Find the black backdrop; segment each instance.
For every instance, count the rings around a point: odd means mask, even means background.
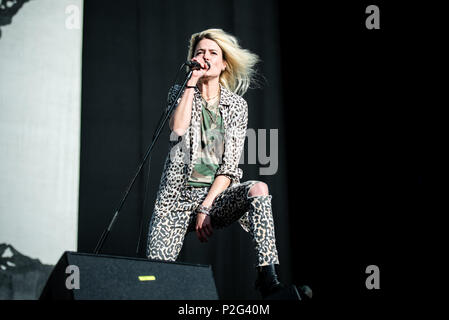
[[[259,165],[243,164],[244,180],[254,179],[266,181],[272,195],[278,247],[280,255],[280,276],[285,282],[306,283],[313,288],[316,299],[332,299],[345,297],[382,296],[389,290],[370,292],[364,287],[366,265],[375,264],[381,268],[383,289],[391,287],[397,259],[404,258],[409,246],[404,240],[409,209],[417,205],[417,179],[412,162],[416,140],[412,128],[413,111],[404,101],[413,89],[406,51],[410,45],[405,28],[391,23],[399,11],[381,2],[381,30],[366,31],[364,10],[369,3],[357,2],[353,4],[294,3],[271,1],[155,1],[132,0],[125,2],[85,1],[84,15],[81,154],[78,251],[92,252],[101,233],[108,223],[150,141],[165,102],[166,94],[180,65],[186,58],[188,40],[191,34],[210,27],[219,27],[237,36],[242,45],[261,56],[260,71],[267,80],[263,88],[249,91],[245,96],[249,106],[249,129],[279,129],[279,166],[275,176],[259,176]],[[214,234],[209,244],[201,244],[193,234],[187,235],[179,261],[212,264],[220,297],[226,299],[247,299],[258,298],[253,288],[255,255],[248,235],[237,224]],[[127,256],[144,256],[148,227],[163,164],[167,151],[168,131],[165,127],[151,161],[150,186],[144,208],[144,179],[139,179],[101,252]],[[141,213],[144,221],[142,245],[137,255],[136,251]]]

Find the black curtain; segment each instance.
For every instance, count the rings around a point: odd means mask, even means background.
[[[428,104],[429,96],[425,95],[420,62],[423,58],[420,44],[430,41],[423,24],[406,23],[410,17],[416,17],[420,7],[389,3],[360,1],[356,3],[339,1],[330,3],[317,2],[296,6],[291,2],[280,5],[281,52],[284,108],[288,114],[285,124],[287,136],[288,190],[291,233],[291,243],[297,251],[292,251],[293,282],[300,283],[305,279],[313,288],[317,299],[333,302],[367,301],[375,303],[406,294],[410,272],[420,272],[422,264],[422,240],[414,224],[423,207],[420,181],[425,131],[425,113],[417,107]],[[381,29],[373,31],[365,28],[365,8],[371,4],[379,5],[381,15]],[[381,272],[381,290],[366,290],[366,266],[377,265]],[[298,43],[296,50],[289,46]],[[297,150],[296,156],[290,146]],[[415,269],[407,270],[407,265]]]
[[[249,106],[249,129],[278,129],[278,169],[275,175],[259,176],[259,165],[244,163],[244,180],[260,180],[267,183],[273,198],[273,208],[280,261],[279,273],[282,281],[310,285],[319,298],[332,300],[341,289],[354,297],[364,291],[365,266],[376,263],[385,273],[385,280],[392,275],[391,253],[404,248],[392,240],[400,222],[404,221],[404,198],[410,177],[409,153],[410,135],[404,135],[402,117],[409,115],[401,103],[402,91],[394,84],[407,78],[401,38],[391,33],[392,22],[388,14],[382,16],[382,29],[372,33],[364,27],[364,8],[368,5],[292,3],[272,1],[154,1],[132,0],[125,2],[85,1],[83,51],[81,158],[78,251],[92,252],[101,233],[108,223],[151,139],[165,102],[167,92],[181,63],[186,60],[188,40],[191,34],[212,27],[221,28],[237,36],[242,46],[258,54],[262,60],[258,70],[266,79],[262,88],[250,90],[245,96]],[[193,233],[187,236],[178,261],[212,264],[219,295],[224,299],[253,299],[259,297],[253,288],[255,254],[249,236],[237,224],[215,233],[208,244],[200,244]],[[152,156],[148,193],[144,194],[147,166],[134,187],[101,253],[128,256],[144,256],[147,233],[164,160],[168,151],[168,131],[166,127]],[[144,223],[140,250],[136,253],[141,215]]]

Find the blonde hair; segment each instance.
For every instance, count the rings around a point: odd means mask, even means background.
[[[257,73],[254,67],[260,60],[258,56],[246,49],[241,48],[236,37],[220,29],[208,29],[201,32],[193,34],[190,40],[187,58],[190,61],[193,57],[195,48],[200,41],[205,38],[215,41],[222,51],[223,57],[227,65],[225,70],[220,75],[219,80],[221,84],[229,90],[241,96],[245,94],[251,83],[257,82],[255,78]]]

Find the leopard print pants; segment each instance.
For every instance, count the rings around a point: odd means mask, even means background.
[[[212,229],[220,229],[230,225],[247,214],[246,218],[242,219],[242,227],[247,230],[252,238],[257,256],[256,266],[262,266],[272,264],[279,264],[271,205],[271,195],[249,197],[248,193],[251,187],[259,181],[252,180],[234,185],[226,189],[216,197],[210,211]],[[157,216],[153,214],[150,224],[147,246],[147,258],[154,260],[175,261],[182,248],[186,232],[195,231],[196,219],[196,214],[195,210],[207,195],[209,187],[196,188],[192,187],[186,187],[181,192],[176,210],[171,211],[167,216]]]

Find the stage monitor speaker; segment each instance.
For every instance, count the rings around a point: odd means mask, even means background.
[[[53,270],[40,296],[40,300],[217,300],[218,298],[211,267],[207,265],[190,264],[184,263],[155,261],[146,259],[70,252],[65,252]]]

